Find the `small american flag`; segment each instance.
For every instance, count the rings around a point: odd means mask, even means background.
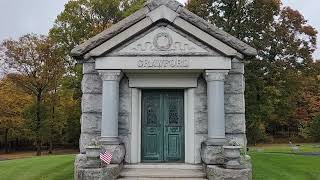
[[[100,153],[100,157],[101,161],[102,161],[107,164],[110,164],[112,159],[112,154],[106,151]]]

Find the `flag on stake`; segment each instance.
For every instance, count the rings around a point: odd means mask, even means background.
[[[110,164],[112,159],[112,154],[106,151],[102,152],[100,154],[100,160],[107,164]]]

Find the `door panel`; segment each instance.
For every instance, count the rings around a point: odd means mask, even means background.
[[[180,161],[184,160],[184,97],[183,92],[179,91],[175,92],[176,91],[170,91],[172,92],[167,92],[164,96],[164,114],[165,128],[164,135],[165,133],[164,144],[164,148],[165,146],[164,153],[165,154],[164,159],[166,161]]]
[[[161,119],[162,119],[161,114],[161,98],[160,94],[156,92],[148,91],[143,94],[142,105],[142,141],[142,154],[143,160],[145,160],[162,161],[163,157],[163,150],[162,146],[163,142],[163,131]]]
[[[147,90],[143,91],[142,102],[142,161],[149,162],[169,162],[184,161],[184,95],[183,91],[175,90]]]

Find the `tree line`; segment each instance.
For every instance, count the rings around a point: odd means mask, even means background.
[[[128,16],[143,6],[145,0],[74,0],[67,3],[63,12],[59,14],[52,28],[47,36],[28,34],[15,40],[9,39],[2,42],[0,48],[0,56],[5,75],[0,82],[0,147],[6,151],[18,150],[22,147],[34,149],[40,155],[42,149],[48,149],[51,153],[54,147],[61,146],[78,147],[78,142],[80,131],[82,66],[76,64],[75,60],[70,57],[70,50],[79,44]],[[281,0],[189,0],[186,5],[189,10],[227,32],[256,48],[259,52],[259,56],[246,60],[246,113],[248,142],[252,144],[271,141],[278,138],[285,138],[286,140],[305,139],[312,141],[320,139],[320,63],[311,57],[316,48],[316,40],[317,32],[298,11],[282,6]]]

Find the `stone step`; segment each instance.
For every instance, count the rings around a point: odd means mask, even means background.
[[[157,168],[143,168],[139,167],[141,168],[125,168],[121,171],[120,176],[122,179],[143,180],[152,179],[154,180],[159,179],[163,180],[176,179],[205,179],[206,175],[201,169],[187,169]]]
[[[184,179],[191,180],[206,180],[208,179],[202,178],[141,178],[137,177],[139,178],[130,177],[126,177],[124,178],[118,178],[118,180],[186,180]]]
[[[127,169],[182,169],[186,170],[191,169],[197,170],[201,170],[204,168],[200,165],[195,165],[180,163],[143,163],[139,164],[136,164],[124,165],[124,168]]]

